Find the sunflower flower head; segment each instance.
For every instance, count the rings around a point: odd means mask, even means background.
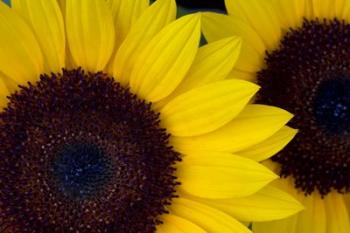
[[[301,129],[294,141],[266,163],[284,178],[287,178],[274,183],[292,194],[305,205],[307,210],[286,220],[255,225],[255,232],[290,232],[345,233],[350,231],[348,196],[350,189],[349,175],[350,167],[349,151],[350,147],[350,65],[349,61],[350,53],[350,2],[345,0],[335,1],[323,0],[267,1],[247,0],[226,0],[226,5],[229,15],[206,13],[203,20],[204,33],[210,42],[225,36],[234,35],[241,36],[245,42],[239,59],[232,75],[247,80],[255,80],[261,87],[255,103],[275,105],[296,114],[289,126]]]
[[[0,139],[0,231],[15,233],[95,232],[141,233],[164,232],[202,233],[251,232],[237,220],[251,221],[251,213],[261,220],[279,219],[298,212],[302,206],[289,195],[267,184],[278,177],[270,170],[257,162],[281,150],[295,135],[296,131],[284,125],[293,117],[289,112],[275,107],[249,103],[260,87],[244,80],[226,79],[236,63],[241,46],[239,37],[230,37],[199,47],[201,20],[201,14],[189,15],[176,20],[176,6],[174,0],[158,0],[150,6],[148,0],[64,0],[12,0],[12,9],[0,2],[0,86],[1,90]]]

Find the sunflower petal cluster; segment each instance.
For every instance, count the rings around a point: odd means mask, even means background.
[[[262,88],[262,94],[255,100],[259,103],[272,104],[288,110],[296,115],[290,126],[299,129],[299,133],[291,144],[284,150],[264,163],[282,177],[272,185],[281,188],[292,195],[305,206],[305,210],[291,217],[278,221],[263,223],[256,223],[252,226],[255,233],[350,233],[350,219],[348,166],[349,142],[348,126],[349,112],[349,79],[348,70],[349,46],[347,42],[349,29],[350,1],[312,0],[275,1],[261,0],[225,0],[228,15],[206,12],[203,17],[203,31],[207,40],[211,42],[233,35],[241,37],[243,41],[241,54],[234,69],[230,75],[233,77],[257,82]],[[345,110],[340,114],[341,109]]]
[[[133,225],[122,225],[125,221],[148,222],[155,225],[145,227],[147,232],[184,233],[197,233],[251,232],[242,222],[276,220],[295,214],[303,208],[292,196],[268,184],[279,178],[271,170],[259,163],[281,150],[298,132],[285,124],[292,118],[292,114],[280,108],[251,103],[260,86],[250,82],[238,79],[230,79],[234,66],[242,63],[239,55],[242,47],[246,46],[238,36],[230,36],[199,47],[201,32],[201,14],[193,14],[176,19],[176,5],[174,0],[158,0],[150,5],[149,0],[37,0],[13,0],[11,7],[0,2],[0,71],[1,105],[0,122],[3,138],[10,142],[19,142],[15,148],[10,148],[2,140],[0,148],[0,230],[7,232],[118,232],[127,229],[132,233]],[[164,203],[165,212],[145,219],[132,219],[141,212],[147,212],[142,206],[150,197],[149,193],[162,188],[156,177],[147,177],[147,174],[155,174],[158,164],[152,164],[153,158],[146,153],[150,149],[162,148],[172,154],[177,153],[181,159],[172,167],[167,166],[167,172],[173,169],[173,175],[165,178],[177,180],[173,196],[158,203]],[[166,131],[165,145],[146,144],[155,140],[149,132],[136,131],[150,119],[142,119],[130,113],[139,112],[137,108],[141,108],[157,127],[154,132]],[[96,187],[96,171],[116,182],[108,186],[108,194],[102,195],[92,193],[93,197],[79,196],[79,188],[85,186],[94,191]],[[64,133],[75,140],[56,153],[53,146],[67,139],[61,135],[61,128],[54,125],[63,126]],[[152,140],[142,137],[144,143],[140,144],[127,135],[131,132],[139,132],[136,136],[148,135]],[[67,185],[77,193],[79,201],[66,198]],[[123,169],[138,174],[146,174],[136,181],[129,175],[122,173]],[[39,110],[22,113],[27,108],[24,103],[29,103]],[[117,99],[115,105],[108,100],[120,94],[125,102]],[[138,161],[130,151],[142,155],[142,161]],[[147,180],[156,180],[150,187],[143,187]],[[120,205],[108,204],[108,199],[120,201]],[[95,119],[97,125],[105,128],[92,131]],[[90,176],[84,178],[78,174],[83,171]],[[109,141],[116,135],[120,137],[117,142]],[[56,135],[57,139],[40,145]],[[99,146],[107,144],[106,149],[105,153]],[[142,167],[135,171],[131,169],[136,165]],[[102,202],[107,209],[100,212]],[[37,106],[42,106],[47,112],[40,111]],[[123,110],[129,118],[125,118],[119,108]],[[79,116],[76,126],[70,122],[75,120]],[[9,132],[19,132],[18,138]],[[56,167],[50,168],[52,158]],[[130,177],[130,181],[116,178]],[[94,106],[94,95],[99,98]],[[66,101],[62,100],[66,95],[71,97]],[[105,112],[117,115],[115,119]],[[116,214],[113,208],[124,212]],[[119,199],[118,192],[126,199]],[[89,140],[80,135],[86,134]],[[74,219],[70,216],[83,216]],[[38,170],[45,172],[33,174]],[[92,141],[96,144],[87,146]],[[118,150],[121,143],[123,150]],[[53,203],[49,200],[59,200]]]

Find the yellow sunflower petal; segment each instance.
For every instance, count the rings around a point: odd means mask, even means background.
[[[224,1],[225,3],[226,9],[229,14],[233,14],[231,13],[234,12],[237,10],[237,6],[236,1],[232,0],[226,0]]]
[[[233,152],[240,151],[257,144],[267,139],[273,135],[278,131],[292,118],[292,114],[282,109],[270,106],[258,105],[252,104],[254,105],[248,105],[237,117],[228,124],[221,128],[215,131],[201,136],[193,137],[171,137],[171,143],[178,151],[191,153],[194,151],[202,151],[206,150],[213,151],[224,151]]]
[[[162,222],[163,220],[163,224],[158,225],[157,228],[156,232],[159,233],[206,233],[206,231],[201,228],[193,223],[185,219],[172,214],[164,214],[161,218]]]
[[[346,0],[337,0],[335,4],[336,6],[336,10],[335,14],[340,18],[344,19],[348,22],[350,22],[350,2]],[[340,3],[337,2],[342,2],[342,4]]]
[[[341,17],[345,6],[345,2],[349,2],[346,0],[334,0],[334,9],[333,13],[334,13],[333,17],[337,16],[340,17]]]
[[[253,232],[256,233],[270,233],[274,232],[283,233],[301,233],[296,231],[296,227],[298,218],[296,214],[294,216],[281,220],[266,222],[259,222],[253,223]]]
[[[107,64],[113,51],[114,45],[114,26],[111,11],[105,1],[77,0],[67,0],[66,5],[66,27],[69,46],[74,62],[76,66],[82,66],[86,71],[95,72],[103,70]]]
[[[281,27],[277,13],[276,6],[274,5],[274,1],[248,0],[240,0],[234,1],[230,0],[226,0],[227,7],[230,14],[243,20],[251,25],[259,35],[268,49],[273,49],[277,47],[281,36]]]
[[[266,160],[261,162],[263,165],[267,167],[271,170],[276,173],[279,173],[280,172],[280,168],[281,168],[280,164],[271,160]],[[280,180],[276,180],[279,181],[280,183],[286,183],[285,180],[285,179],[278,179]],[[275,186],[280,188],[282,188],[280,189],[287,190],[283,187]],[[292,179],[288,179],[291,177],[287,178],[287,180],[291,180]],[[294,188],[293,184],[291,187]],[[277,181],[272,182],[274,183]],[[288,184],[289,186],[289,181]]]
[[[209,199],[197,198],[195,200],[202,202],[210,206],[212,206],[220,210],[233,216],[241,221],[251,222],[252,221],[268,221],[285,218],[290,216],[298,212],[303,209],[303,206],[295,199],[289,194],[269,185],[250,196],[244,198],[224,199],[220,199],[213,200]]]
[[[205,38],[209,41],[214,41],[225,37],[234,35],[242,38],[244,42],[242,48],[239,58],[236,65],[236,69],[245,70],[245,71],[254,72],[258,71],[261,67],[263,60],[262,58],[266,49],[266,47],[256,32],[247,24],[242,21],[242,20],[221,14],[213,13],[203,13],[203,25],[202,27]],[[225,31],[225,34],[222,32]]]
[[[65,12],[66,4],[66,0],[57,0],[59,4],[62,11],[63,12]]]
[[[256,192],[273,180],[277,178],[275,174],[262,165],[252,160],[233,155],[229,153],[209,152],[205,153],[201,153],[188,155],[184,157],[182,162],[178,166],[177,176],[181,184],[179,189],[196,196],[206,198],[229,198],[244,197],[252,194]]]
[[[264,141],[245,150],[237,152],[235,153],[238,155],[252,159],[258,161],[262,161],[267,159],[274,155],[285,147],[294,137],[297,134],[298,130],[285,126],[271,137]]]
[[[3,78],[1,74],[0,76],[1,77],[0,80],[0,94],[1,92],[0,97],[0,111],[6,106],[7,106],[8,101],[7,96],[11,95],[10,94],[9,90],[5,82],[4,77]]]
[[[208,41],[215,41],[219,39],[225,38],[229,36],[238,36],[242,38],[244,42],[253,48],[259,54],[263,55],[266,49],[265,45],[255,30],[242,20],[234,17],[216,13],[208,12],[203,13],[202,27],[203,33],[205,37]]]
[[[13,93],[18,90],[18,85],[20,85],[22,84],[10,78],[0,71],[0,79],[3,80],[4,84],[6,87],[8,91],[8,93],[6,92],[4,92],[2,93],[9,94]]]
[[[176,5],[174,0],[158,0],[150,7],[143,14],[132,27],[130,31],[122,44],[119,49],[114,60],[113,71],[113,76],[118,78],[118,81],[124,84],[128,83],[131,70],[140,51],[162,28],[170,22],[174,20],[176,16]]]
[[[323,19],[324,18],[328,19],[334,16],[335,7],[334,2],[334,0],[312,0],[313,10],[313,16],[319,18]]]
[[[345,194],[344,199],[346,206],[350,214],[350,194]]]
[[[202,13],[202,30],[206,40],[209,42],[214,42],[214,41],[226,38],[226,37],[235,36],[236,34],[231,24],[233,20],[233,18],[229,17],[229,16],[217,13],[209,12],[204,12],[206,13]]]
[[[277,12],[279,16],[282,26],[286,29],[291,27],[295,27],[299,26],[305,16],[305,12],[306,0],[292,0],[294,1],[286,0],[278,0],[278,10]]]
[[[276,231],[280,225],[281,229],[277,232],[286,233],[328,233],[327,228],[328,223],[328,218],[326,214],[325,202],[318,193],[314,193],[310,195],[306,196],[299,190],[295,189],[294,184],[294,180],[290,178],[285,179],[279,179],[272,182],[271,185],[278,187],[284,190],[293,196],[305,207],[303,211],[285,220],[281,220],[264,223],[260,223],[254,224],[254,229],[256,233],[266,233],[273,229]],[[267,164],[263,163],[266,165],[275,167],[276,163],[271,163]]]
[[[242,45],[242,47],[240,55],[236,65],[235,64],[235,69],[242,71],[251,73],[255,73],[259,71],[263,65],[264,63],[263,57],[257,53],[256,52],[255,50],[246,43]]]
[[[20,17],[4,3],[0,1],[0,29],[1,33],[0,40],[0,70],[7,76],[15,80],[19,83],[23,84],[29,81],[33,81],[39,78],[39,76],[43,71],[43,59],[41,51],[37,41],[33,33],[26,22]]]
[[[161,111],[161,121],[168,132],[175,136],[195,136],[210,132],[215,130],[231,121],[234,117],[238,115],[258,90],[258,86],[252,83],[241,80],[223,80],[197,88],[180,95],[168,103]]]
[[[49,73],[52,72],[60,72],[65,66],[65,35],[63,17],[59,6],[56,0],[38,0],[34,2],[30,0],[12,0],[12,7],[30,23],[35,33],[43,54],[45,61],[45,72]]]
[[[199,49],[196,57],[186,77],[180,85],[176,90],[177,95],[194,88],[200,86],[217,81],[225,79],[232,70],[239,56],[242,42],[241,38],[235,37],[230,37],[208,44],[204,46]]]
[[[256,81],[256,74],[251,72],[242,71],[235,69],[233,69],[230,74],[229,74],[227,78],[230,79],[240,79],[248,81]]]
[[[200,14],[195,14],[182,17],[168,25],[150,41],[148,45],[143,50],[136,61],[131,76],[130,85],[133,92],[137,93],[140,97],[152,102],[157,101],[169,95],[178,85],[182,80],[189,69],[194,59],[198,49],[200,34]]]
[[[118,48],[123,41],[127,35],[131,27],[148,7],[149,5],[149,0],[108,0],[108,4],[109,3],[112,10],[113,17],[116,30],[115,31],[115,47]]]
[[[237,37],[229,37],[205,45],[199,48],[198,52],[194,61],[184,80],[180,84],[171,94],[162,100],[158,102],[154,105],[156,109],[161,109],[166,104],[177,96],[187,91],[200,86],[217,81],[225,79],[229,74],[232,70],[236,62],[240,52],[241,44],[241,39]]]
[[[200,203],[195,201],[183,198],[174,199],[170,208],[170,212],[189,220],[194,223],[206,230],[207,232],[214,233],[251,233],[251,231],[245,226],[234,219],[228,215],[220,211]]]
[[[305,210],[299,213],[297,216],[298,219],[296,225],[296,233],[331,233],[328,231],[326,231],[326,227],[327,223],[324,201],[319,195],[315,193],[308,196],[303,195],[301,192],[298,196],[300,200],[305,207]]]
[[[327,233],[349,233],[350,231],[350,217],[346,207],[343,195],[335,192],[328,194],[325,198],[326,213],[327,221]]]

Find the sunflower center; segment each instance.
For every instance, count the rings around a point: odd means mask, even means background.
[[[332,133],[341,133],[348,132],[350,128],[350,79],[345,77],[337,77],[330,80],[326,80],[319,85],[315,98],[314,109],[314,113],[317,123]]]
[[[350,192],[350,182],[348,178],[350,174],[350,116],[350,25],[342,21],[335,20],[304,20],[301,27],[289,30],[280,42],[279,48],[272,52],[268,52],[265,58],[266,64],[265,68],[258,72],[258,81],[262,88],[256,102],[274,105],[285,109],[296,114],[290,125],[301,130],[296,137],[285,149],[275,156],[273,160],[281,164],[281,176],[294,176],[295,186],[308,194],[318,190],[323,196],[334,190],[341,192]]]
[[[103,151],[93,144],[71,144],[69,145],[65,145],[59,152],[53,163],[53,173],[60,185],[60,190],[68,196],[75,198],[83,198],[91,196],[103,187],[103,185],[112,177],[110,164]]]
[[[179,154],[168,145],[169,134],[159,126],[159,114],[152,110],[152,105],[142,100],[117,83],[114,79],[102,73],[85,73],[79,69],[68,71],[64,70],[62,74],[42,75],[37,83],[21,87],[9,97],[9,104],[0,114],[0,211],[0,231],[2,226],[10,228],[15,232],[27,233],[38,232],[113,232],[148,233],[155,232],[156,225],[160,224],[159,216],[167,212],[166,207],[174,197],[175,189],[178,184],[174,175],[176,162],[180,160]]]

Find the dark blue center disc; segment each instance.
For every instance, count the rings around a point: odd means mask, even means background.
[[[59,152],[56,159],[53,164],[53,173],[57,181],[59,190],[65,194],[65,195],[75,199],[83,199],[91,196],[98,192],[109,180],[111,172],[111,166],[109,162],[106,158],[104,152],[95,145],[91,144],[78,143],[76,144],[65,145]]]

